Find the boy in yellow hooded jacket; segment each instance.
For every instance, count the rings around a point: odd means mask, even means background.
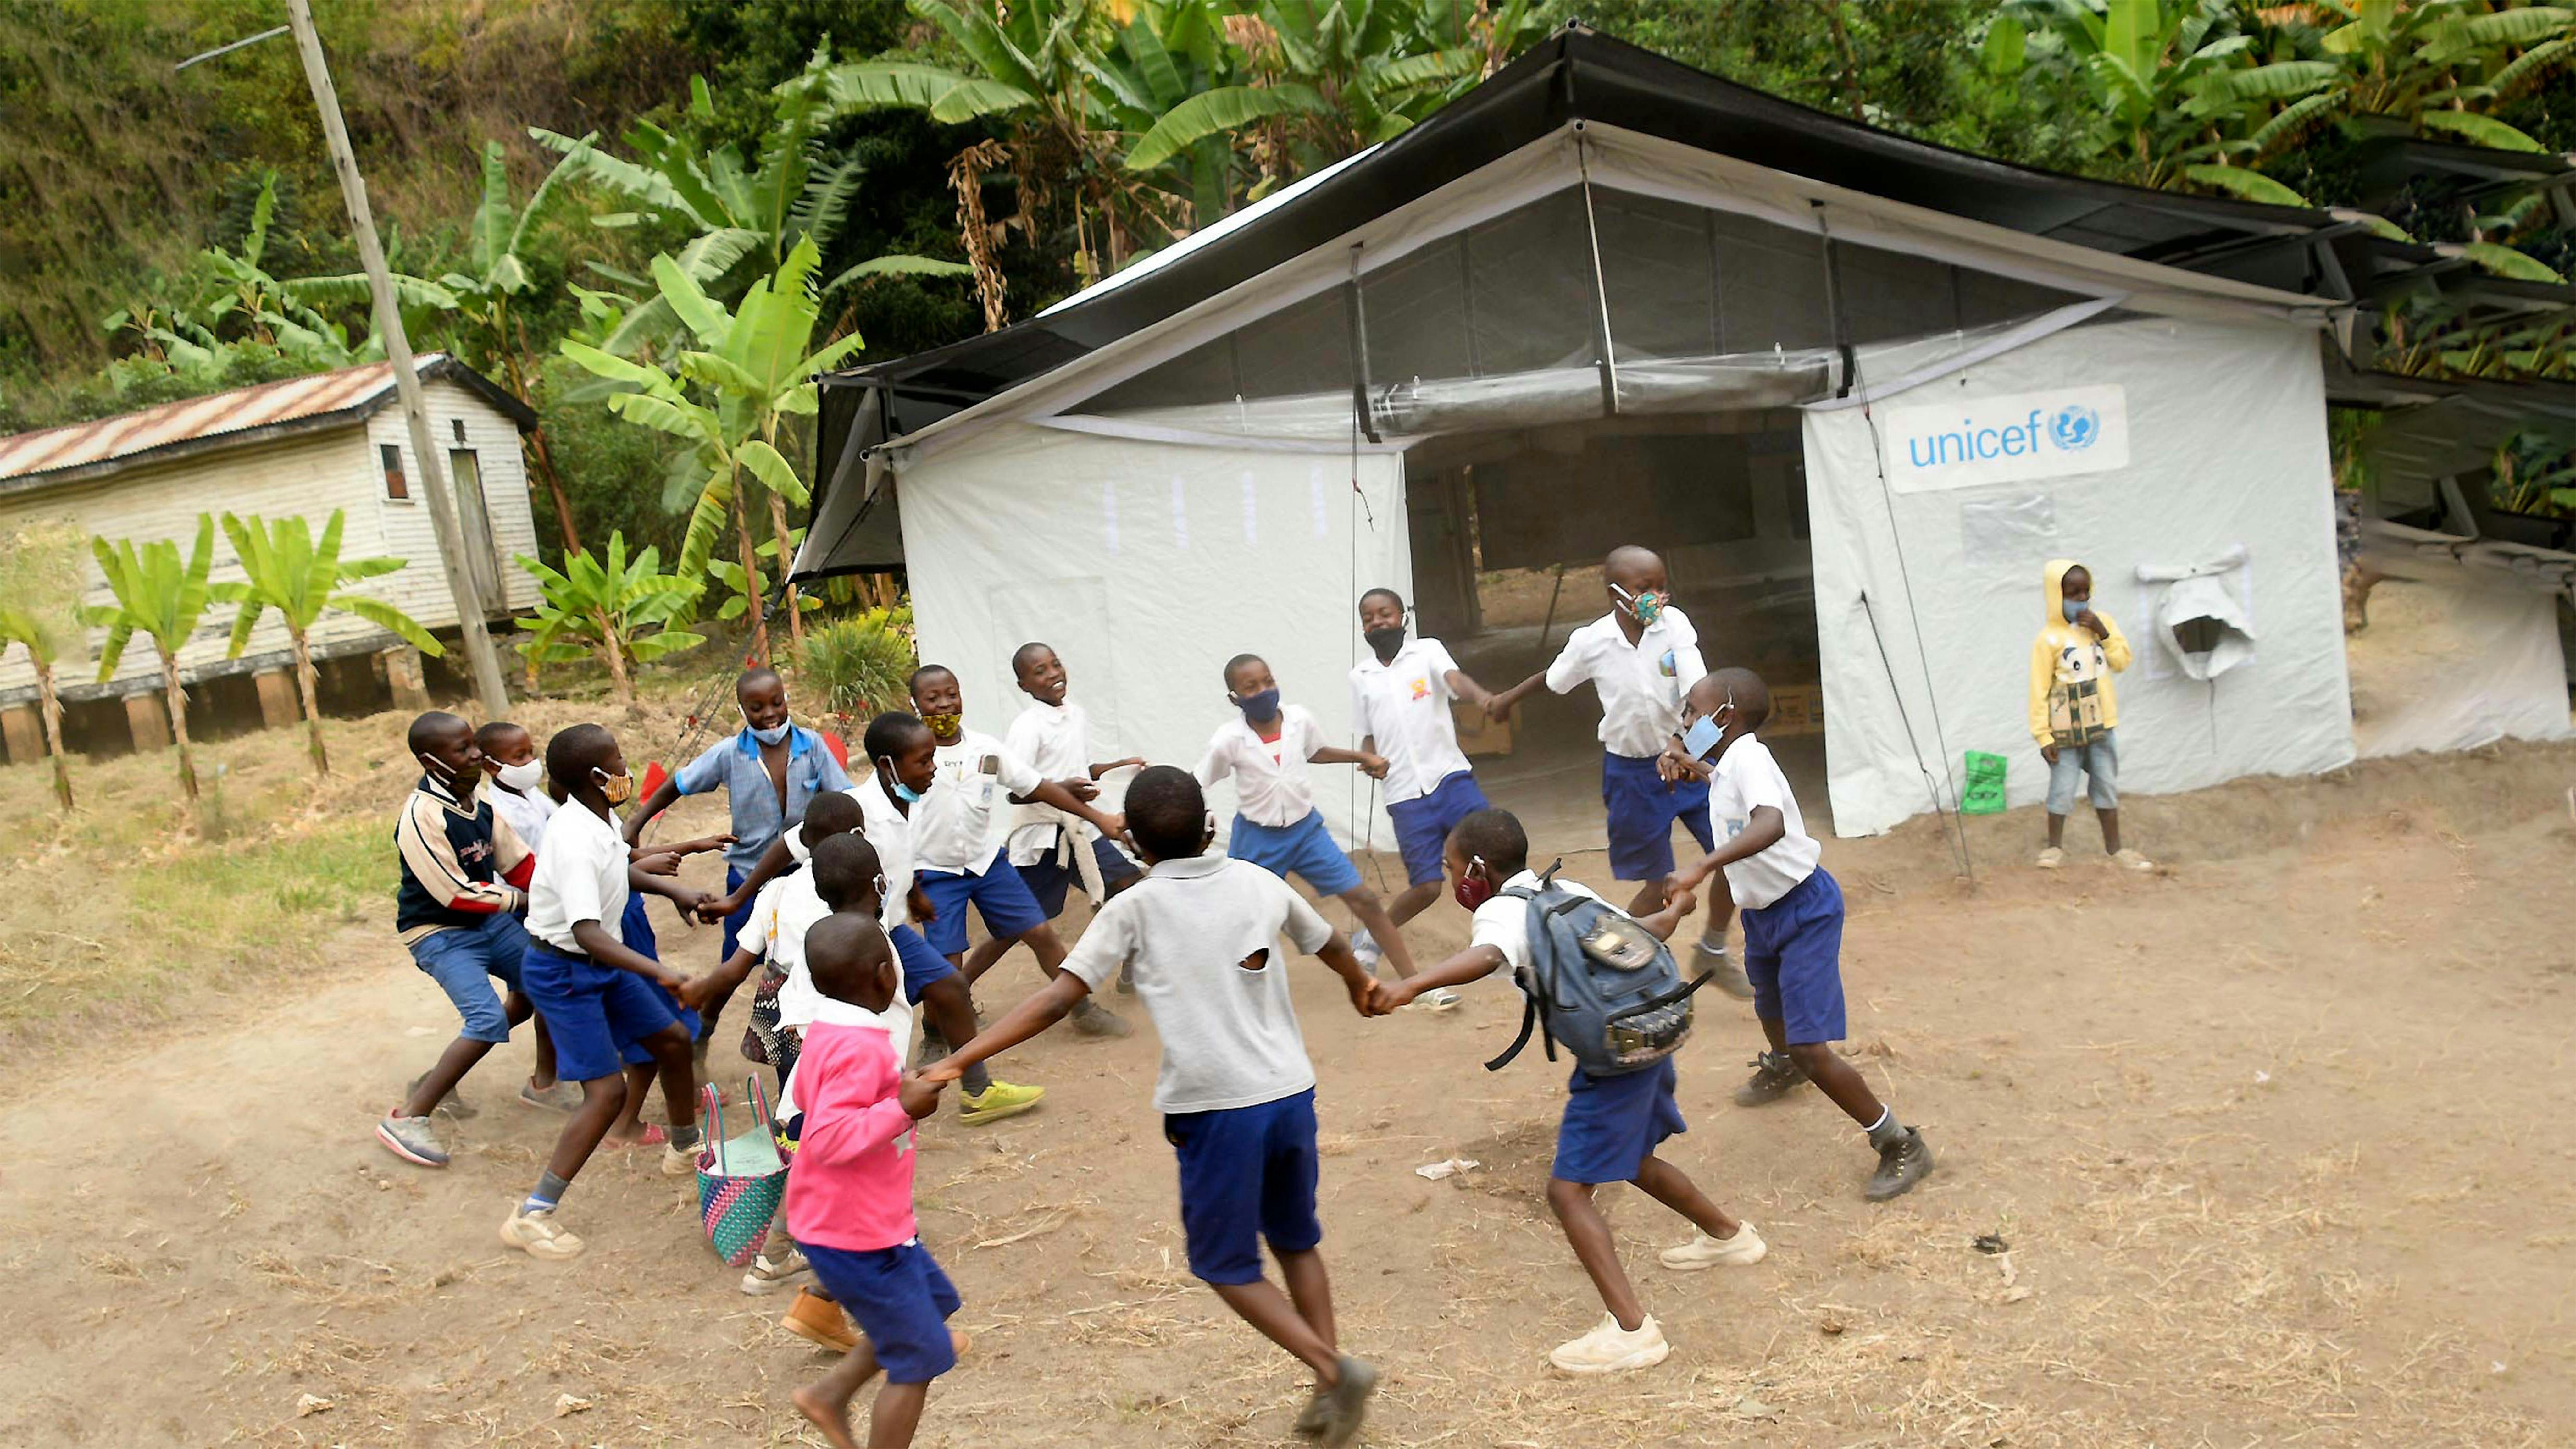
[[[2033,641],[2030,662],[2030,728],[2049,767],[2047,845],[2035,862],[2042,869],[2056,869],[2064,864],[2063,834],[2080,779],[2101,823],[2105,850],[2124,869],[2151,871],[2154,865],[2136,850],[2122,848],[2118,818],[2115,674],[2124,671],[2133,659],[2128,641],[2111,620],[2090,608],[2091,575],[2079,562],[2059,558],[2044,565],[2045,622]]]

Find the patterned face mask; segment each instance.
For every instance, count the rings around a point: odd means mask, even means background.
[[[1619,585],[1613,584],[1609,588],[1623,608],[1645,626],[1651,627],[1660,617],[1667,603],[1667,595],[1656,590],[1649,589],[1633,595]]]

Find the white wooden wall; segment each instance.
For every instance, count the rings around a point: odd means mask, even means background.
[[[0,530],[48,519],[66,519],[83,533],[137,542],[170,539],[186,554],[200,514],[306,518],[317,536],[335,507],[345,511],[342,557],[395,556],[410,560],[410,566],[358,586],[389,601],[433,631],[451,630],[459,622],[440,565],[422,484],[400,409],[387,405],[360,427],[349,427],[128,470],[57,489],[0,498]],[[535,551],[536,540],[518,432],[509,418],[454,382],[432,382],[425,388],[435,440],[453,448],[452,419],[463,418],[467,442],[479,455],[505,596],[512,610],[534,607],[537,584],[511,557]],[[223,670],[235,609],[218,602],[179,655],[183,680]],[[311,639],[318,648],[384,637],[375,627],[347,614],[328,612],[317,623]],[[157,680],[157,662],[149,639],[138,636],[129,643],[112,682],[129,687]],[[92,628],[83,657],[57,661],[57,682],[66,689],[95,682],[97,651],[106,631]],[[11,649],[0,663],[0,701],[32,694],[35,676],[23,650]],[[386,499],[376,444],[393,442],[402,447],[411,499]],[[244,652],[244,660],[287,650],[286,632],[272,611],[259,624]],[[219,581],[242,577],[229,541],[217,526],[212,577]],[[83,553],[89,603],[113,602],[95,563]]]

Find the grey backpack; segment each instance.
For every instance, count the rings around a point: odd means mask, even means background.
[[[1485,1066],[1494,1071],[1514,1060],[1535,1033],[1542,1037],[1550,1061],[1561,1043],[1580,1068],[1595,1079],[1633,1073],[1665,1060],[1688,1039],[1693,1015],[1692,995],[1712,978],[1709,972],[1685,983],[1668,946],[1631,917],[1605,902],[1555,884],[1561,860],[1541,877],[1537,888],[1501,892],[1527,901],[1530,965],[1516,974],[1526,1002],[1523,1024],[1513,1044]]]

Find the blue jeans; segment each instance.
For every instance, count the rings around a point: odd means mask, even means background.
[[[411,944],[409,949],[418,967],[438,984],[459,1011],[464,1039],[497,1044],[508,1041],[509,1025],[504,1004],[490,983],[496,978],[512,993],[521,991],[521,964],[529,940],[517,915],[495,912],[477,926],[444,928]]]
[[[2051,763],[2046,807],[2049,814],[2063,816],[2071,813],[2079,780],[2083,784],[2088,798],[2095,811],[2114,810],[2118,807],[2117,781],[2118,761],[2113,730],[2106,730],[2087,746],[2059,746],[2056,762]]]

